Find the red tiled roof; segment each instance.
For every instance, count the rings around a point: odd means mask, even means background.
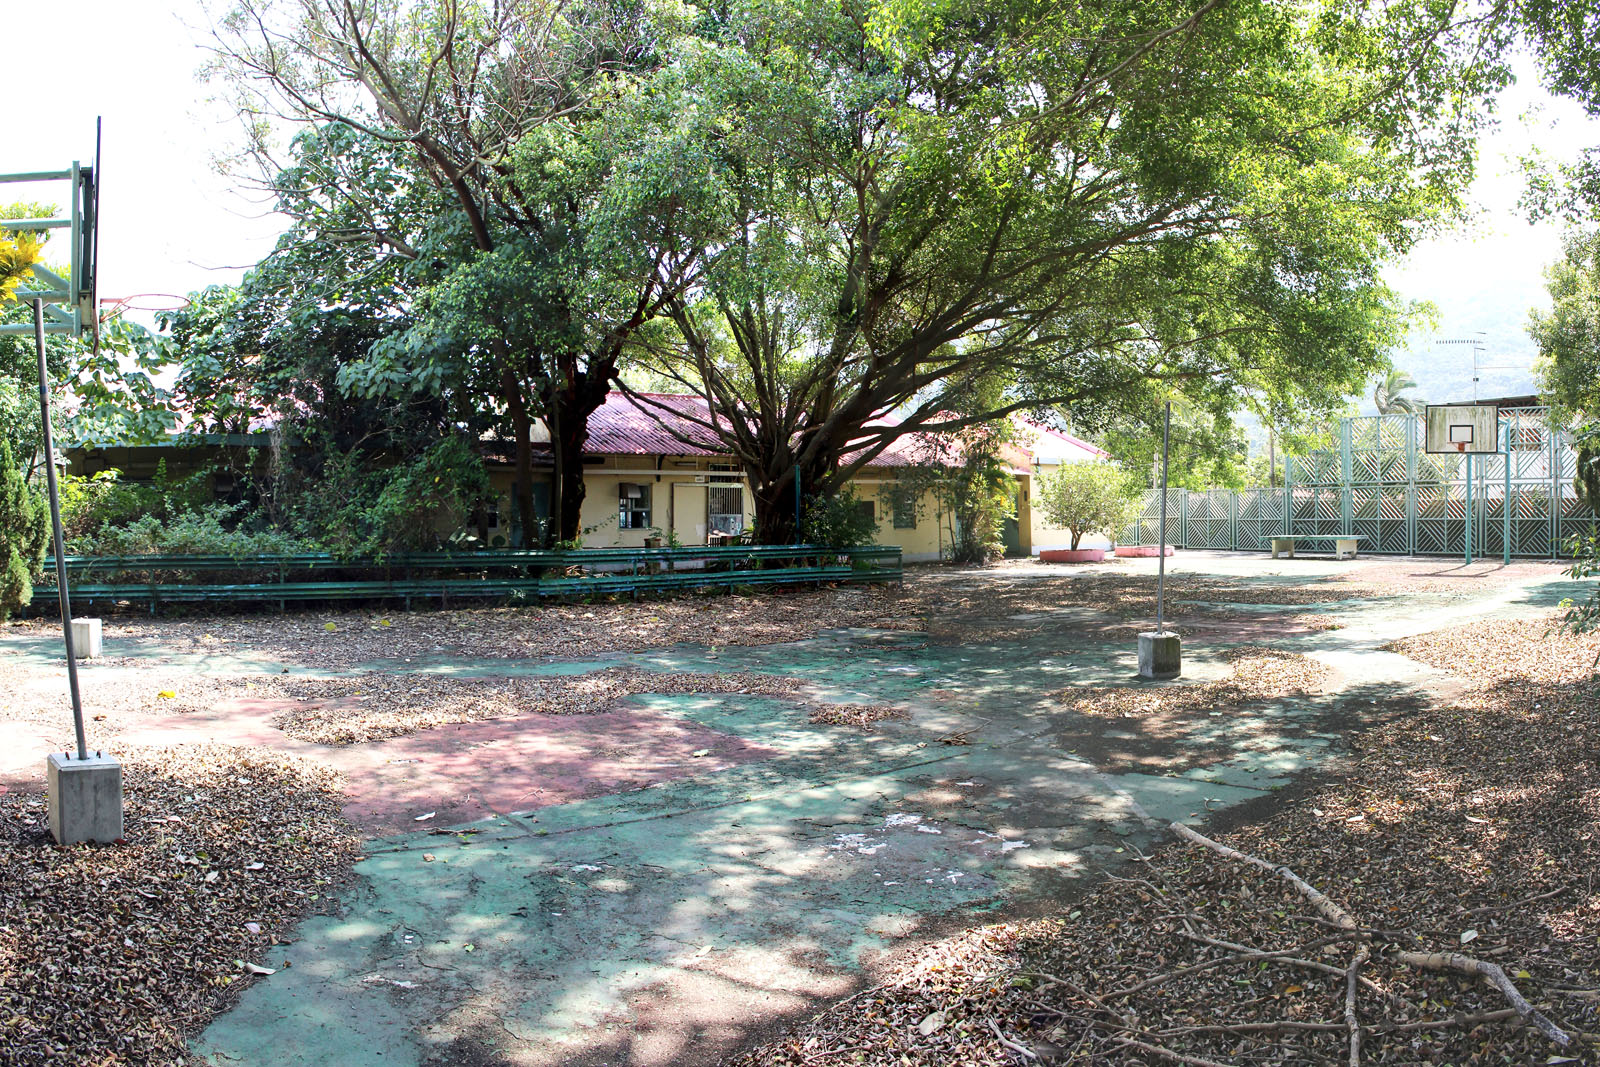
[[[639,402],[622,393],[613,391],[590,417],[585,452],[620,455],[684,455],[703,456],[726,455],[711,432],[684,414],[704,420],[708,417],[706,404],[699,396],[649,393]],[[871,461],[867,467],[892,468],[937,463],[942,455],[945,463],[959,462],[959,446],[938,444],[931,435],[910,432],[890,442],[883,452]],[[1016,455],[1007,455],[1013,466],[1024,472],[1028,469],[1027,456],[1019,449]],[[892,425],[897,421],[888,416],[875,424]]]

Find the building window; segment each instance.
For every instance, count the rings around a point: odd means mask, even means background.
[[[619,484],[619,528],[624,529],[647,529],[651,527],[650,493],[651,488],[649,484],[624,482]]]
[[[893,511],[893,527],[897,529],[915,529],[917,525],[917,502],[915,492],[905,489],[895,490],[891,499]]]
[[[869,522],[876,522],[875,506],[875,502],[871,500],[857,500],[857,506],[858,512]]]
[[[743,490],[741,485],[727,485],[711,484],[708,489],[708,501],[709,527],[712,532],[730,535],[742,534],[744,521]]]

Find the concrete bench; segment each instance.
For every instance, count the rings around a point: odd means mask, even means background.
[[[1273,559],[1279,558],[1280,552],[1286,554],[1288,558],[1295,558],[1296,542],[1332,542],[1335,559],[1355,558],[1358,550],[1358,543],[1364,539],[1358,536],[1340,535],[1280,535],[1271,537],[1271,555]]]

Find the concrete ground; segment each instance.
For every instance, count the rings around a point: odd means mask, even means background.
[[[1379,646],[1462,619],[1545,611],[1575,590],[1553,565],[1463,567],[1448,560],[1360,562],[1394,594],[1298,605],[1220,604],[1228,618],[1187,621],[1184,685],[1226,675],[1221,653],[1245,642],[1305,653],[1337,671],[1332,692],[1212,717],[1166,739],[1121,735],[1050,698],[1067,686],[1139,686],[1133,642],[1123,622],[1085,606],[993,615],[950,642],[903,630],[847,629],[783,645],[672,648],[581,662],[449,661],[374,664],[385,670],[527,675],[583,673],[622,663],[658,672],[748,671],[799,676],[825,701],[903,705],[911,716],[868,732],[811,723],[791,702],[759,695],[640,695],[599,716],[529,716],[444,727],[386,741],[337,749],[286,739],[267,722],[275,708],[241,702],[205,714],[153,719],[123,738],[132,743],[241,742],[292,750],[339,766],[349,781],[349,814],[371,837],[336,916],[308,919],[285,954],[293,966],[255,984],[194,1043],[198,1061],[218,1065],[707,1064],[824,1002],[855,992],[884,955],[951,926],[1055,908],[1081,884],[1158,839],[1162,824],[1271,800],[1300,773],[1332,767],[1344,732],[1427,696],[1437,673]],[[1177,571],[1287,589],[1356,564],[1186,552],[1168,563]],[[1042,579],[1096,573],[1029,562],[985,570],[939,570],[914,579],[997,593]],[[22,725],[3,736],[18,767],[37,756]],[[1116,574],[1154,574],[1155,559],[1120,563]],[[1294,617],[1331,615],[1342,628],[1316,631]],[[195,671],[238,669],[244,661],[194,660]],[[124,648],[107,653],[135,658],[154,649]],[[11,650],[44,661],[50,648]]]

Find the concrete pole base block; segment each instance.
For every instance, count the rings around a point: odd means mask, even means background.
[[[99,658],[102,654],[102,620],[95,618],[76,618],[71,622],[74,654],[77,659],[86,659]]]
[[[1161,680],[1175,678],[1181,675],[1181,639],[1176,632],[1166,631],[1161,633],[1147,632],[1138,634],[1138,672],[1141,677]]]
[[[47,765],[48,802],[50,829],[58,844],[69,845],[84,842],[112,843],[123,837],[123,794],[121,765],[115,758],[101,752],[91,752],[87,759],[78,759],[73,753],[57,753],[49,754]]]

